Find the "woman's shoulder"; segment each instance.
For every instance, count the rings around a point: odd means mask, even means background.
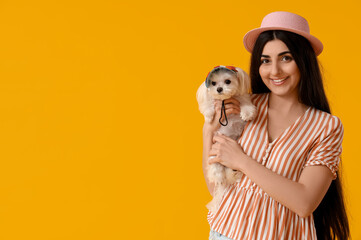
[[[316,117],[316,118],[320,123],[321,128],[322,128],[326,131],[339,130],[343,130],[343,125],[341,119],[337,116],[327,112],[311,107],[311,110]]]
[[[332,114],[316,108],[314,107],[310,107],[312,110],[313,111],[319,115],[321,115],[324,119],[328,121],[330,120],[334,121],[341,122],[340,118],[337,116]]]

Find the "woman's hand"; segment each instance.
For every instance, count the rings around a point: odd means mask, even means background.
[[[245,156],[246,156],[243,150],[239,144],[234,140],[224,135],[220,134],[216,134],[213,138],[213,144],[211,149],[209,153],[209,156],[215,156],[209,160],[209,164],[215,163],[217,162],[225,166],[234,170],[242,171],[242,166],[241,168],[242,163],[241,159]]]
[[[214,103],[215,110],[215,114],[213,119],[211,123],[205,122],[204,125],[204,131],[212,133],[212,134],[218,130],[221,125],[220,126],[219,120],[221,115],[222,101],[223,100],[215,100]],[[235,114],[240,114],[240,103],[237,99],[233,98],[228,99],[224,100],[225,106],[226,115]],[[223,113],[223,115],[221,121],[224,122],[225,118]]]

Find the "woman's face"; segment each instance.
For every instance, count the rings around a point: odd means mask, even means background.
[[[280,96],[294,96],[294,97],[298,95],[298,87],[300,79],[300,73],[295,61],[288,48],[285,43],[278,39],[276,39],[266,43],[263,50],[261,57],[261,64],[259,68],[259,72],[262,79],[264,83],[270,90],[273,93]]]

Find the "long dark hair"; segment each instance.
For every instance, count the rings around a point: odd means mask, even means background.
[[[261,54],[266,43],[271,40],[278,39],[284,42],[289,49],[300,71],[300,81],[298,91],[299,101],[304,104],[326,112],[331,113],[328,101],[324,90],[322,76],[317,58],[311,45],[307,39],[297,34],[291,32],[278,30],[272,30],[261,33],[258,38],[253,49],[251,58],[250,73],[252,93],[266,93],[270,91],[263,82],[259,73],[259,68],[261,64]],[[338,177],[333,181],[321,203],[313,213],[317,236],[321,240],[331,240],[338,239],[342,240],[350,238],[348,219],[346,213],[339,171],[337,171]]]

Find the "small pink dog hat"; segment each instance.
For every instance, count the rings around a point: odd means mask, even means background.
[[[243,41],[245,47],[247,51],[252,52],[255,43],[260,33],[269,30],[283,30],[295,33],[300,35],[306,38],[311,44],[317,56],[321,53],[323,49],[323,45],[320,40],[310,34],[309,26],[307,20],[300,16],[296,14],[282,11],[273,12],[265,16],[262,21],[260,28],[253,29],[245,34]]]

